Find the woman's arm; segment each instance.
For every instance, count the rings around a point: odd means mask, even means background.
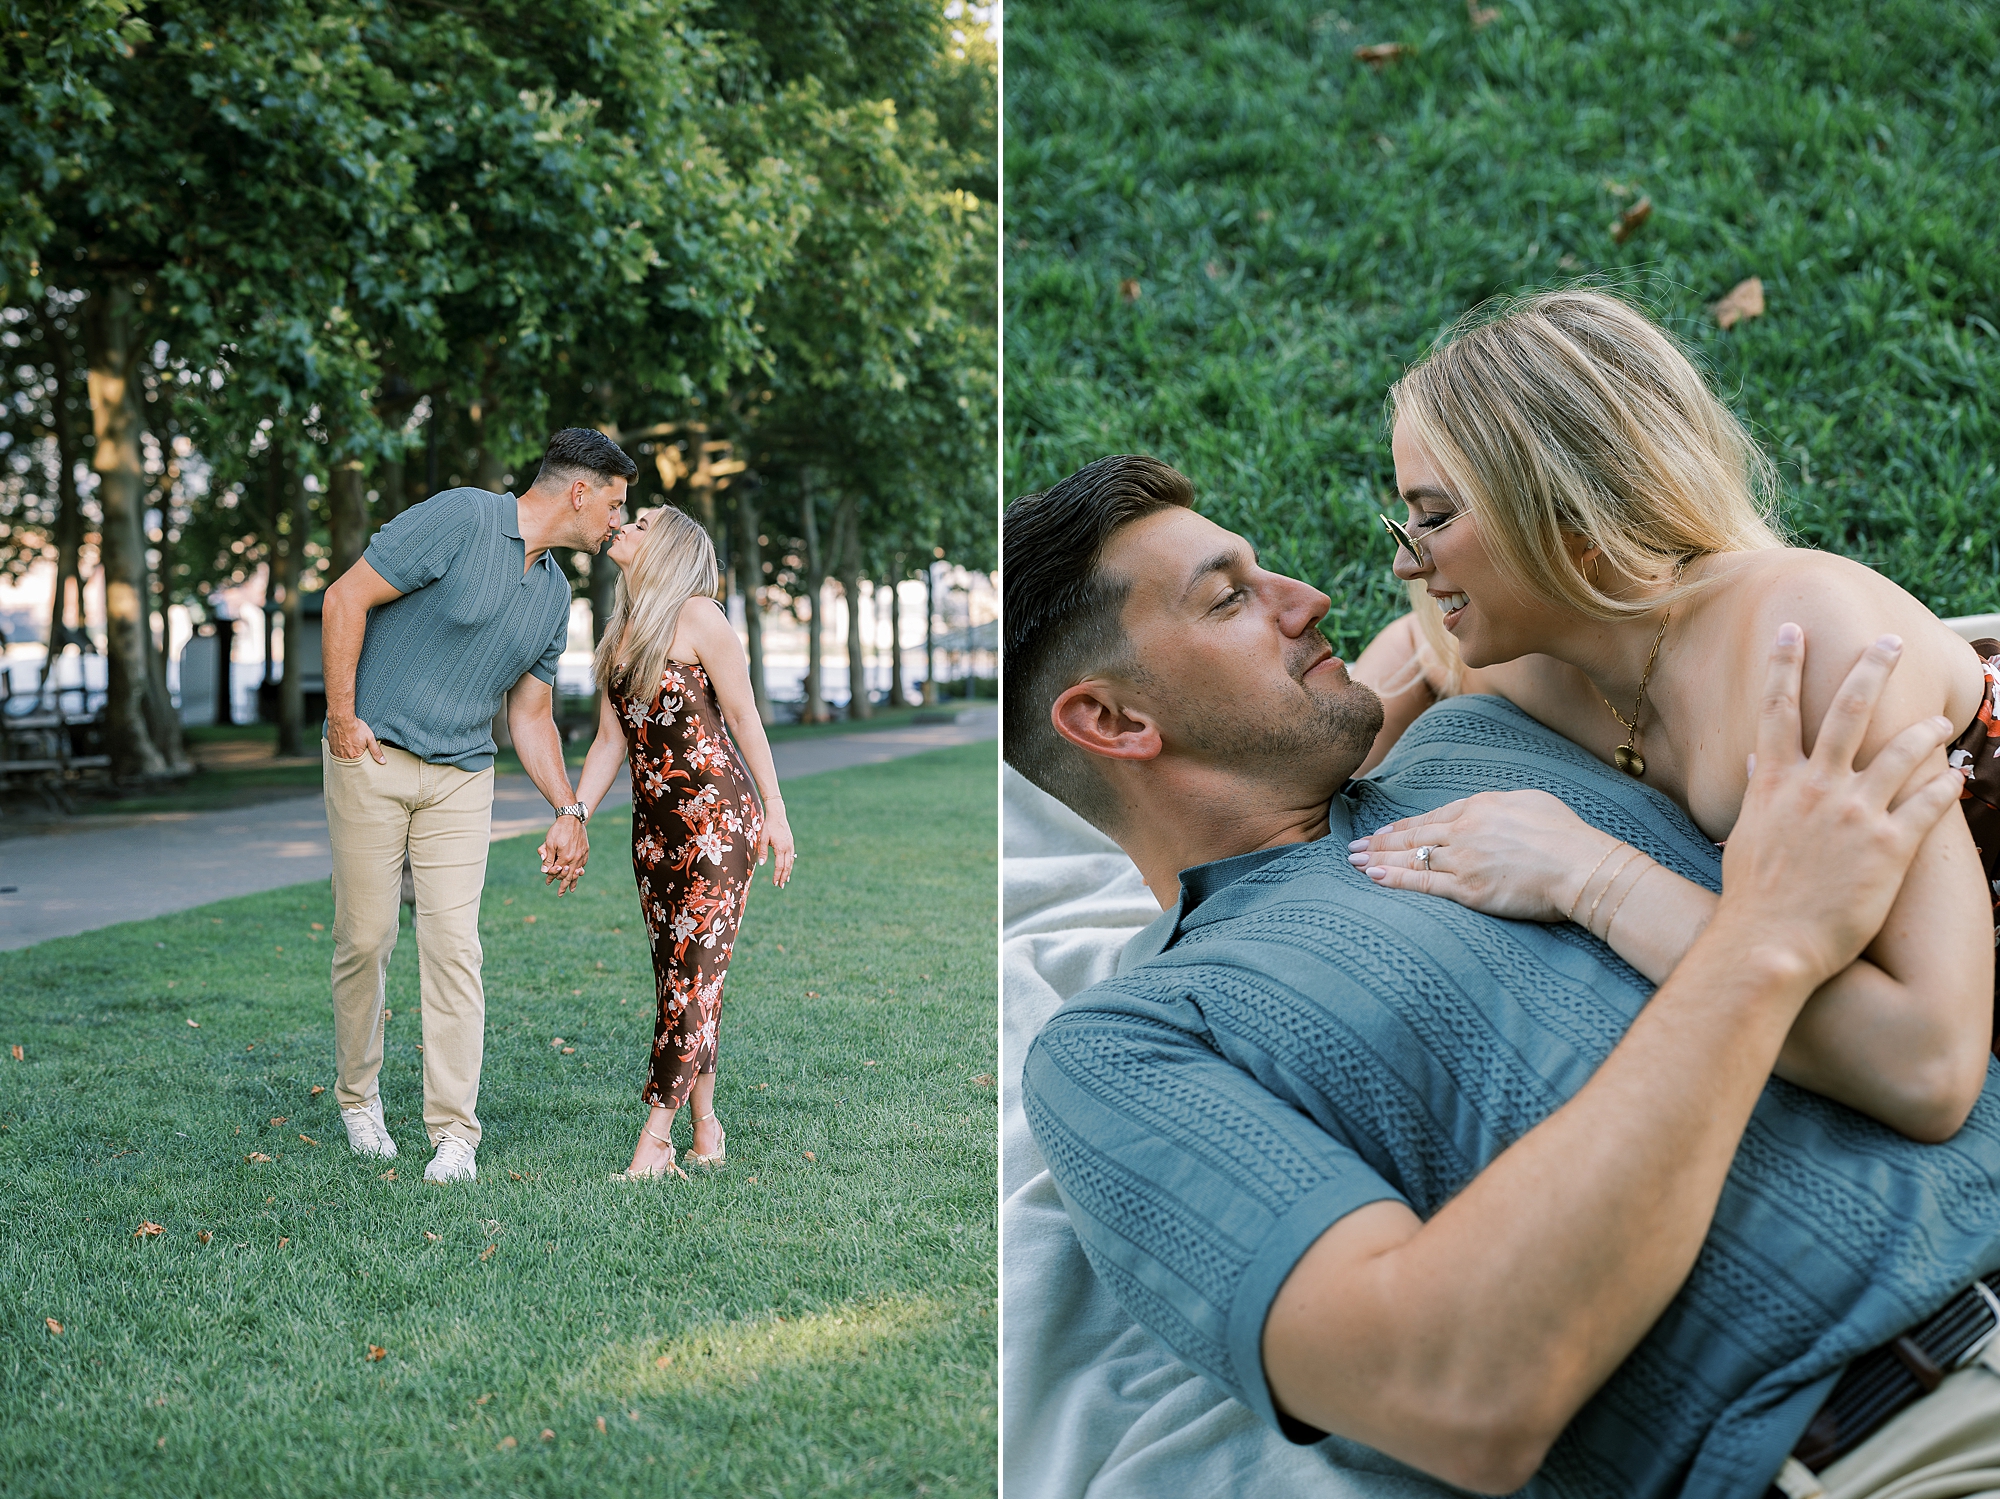
[[[757,862],[761,865],[767,851],[776,854],[773,882],[781,888],[788,882],[796,853],[768,741],[759,718],[743,650],[719,605],[702,609],[700,600],[690,600],[683,610],[674,645],[691,647],[714,687],[719,706],[755,782],[765,812],[757,849]]]
[[[1778,1060],[1778,1076],[1855,1108],[1916,1139],[1935,1142],[1956,1133],[1983,1088],[1992,1024],[1992,921],[1975,852],[1962,818],[1946,818],[1928,835],[1882,931],[1863,957],[1817,991],[1795,1022]],[[1489,914],[1542,921],[1572,919],[1586,926],[1653,982],[1662,983],[1707,924],[1718,898],[1583,823],[1556,799],[1539,792],[1488,793],[1400,823],[1354,845],[1352,856],[1384,885],[1441,895]],[[1920,720],[1922,702],[1939,689],[1933,674],[1914,661],[1892,724]],[[1427,843],[1436,846],[1429,871],[1415,867],[1414,849]],[[1832,689],[1823,683],[1813,725],[1832,702]],[[1864,743],[1863,762],[1879,747]]]
[[[601,691],[597,731],[584,763],[578,784],[577,798],[592,814],[609,791],[626,756],[627,746],[622,725],[610,691]]]
[[[1437,699],[1421,657],[1422,643],[1412,614],[1404,614],[1380,631],[1348,668],[1349,678],[1374,690],[1383,703],[1384,721],[1369,751],[1353,774],[1367,775],[1381,762],[1413,721]]]

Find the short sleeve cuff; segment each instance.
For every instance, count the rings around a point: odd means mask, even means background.
[[[1322,1440],[1326,1434],[1278,1412],[1262,1364],[1262,1336],[1269,1313],[1281,1286],[1310,1247],[1335,1223],[1359,1208],[1377,1201],[1405,1201],[1373,1174],[1359,1174],[1327,1181],[1305,1195],[1272,1227],[1242,1275],[1231,1304],[1227,1335],[1231,1364],[1244,1385],[1237,1395],[1254,1413],[1293,1443],[1308,1444]]]
[[[529,674],[546,684],[553,685],[556,681],[556,672],[554,668],[539,662],[529,669]]]
[[[405,569],[386,559],[381,550],[372,542],[365,550],[362,558],[383,580],[400,593],[412,593],[423,583]]]

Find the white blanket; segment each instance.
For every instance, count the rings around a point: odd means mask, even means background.
[[[1448,1492],[1371,1452],[1333,1439],[1312,1448],[1289,1444],[1138,1326],[1093,1275],[1027,1126],[1019,1094],[1023,1060],[1037,1031],[1067,997],[1114,972],[1121,946],[1160,912],[1134,866],[1110,840],[1009,769],[1004,769],[1002,1005],[1002,1075],[1003,1474],[1009,1499],[1155,1499],[1194,1494],[1209,1499],[1280,1495],[1293,1499],[1442,1499]]]

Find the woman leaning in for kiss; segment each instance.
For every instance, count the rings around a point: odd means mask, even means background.
[[[682,1175],[669,1133],[676,1111],[691,1098],[696,1112],[688,1163],[719,1167],[725,1161],[725,1135],[713,1108],[721,991],[755,868],[775,853],[774,884],[783,888],[793,869],[795,850],[742,648],[716,601],[718,566],[711,541],[699,523],[669,506],[616,531],[606,551],[621,570],[614,607],[595,656],[595,675],[602,699],[599,726],[579,783],[578,800],[594,811],[629,751],[633,805],[633,858],[639,898],[649,933],[658,1007],[649,1074],[641,1096],[652,1107],[624,1179]]]
[[[1394,570],[1412,585],[1414,611],[1381,633],[1352,671],[1385,697],[1386,720],[1370,768],[1431,700],[1463,691],[1495,694],[1675,802],[1712,841],[1727,839],[1745,794],[1767,644],[1785,621],[1803,626],[1808,648],[1801,707],[1809,738],[1856,658],[1880,636],[1900,637],[1900,659],[1860,759],[1917,719],[1939,714],[1960,732],[1950,762],[1967,770],[1966,817],[1940,822],[1920,852],[1886,925],[1862,958],[1813,996],[1779,1059],[1779,1075],[1925,1140],[1954,1134],[1980,1094],[1993,1032],[1995,916],[1988,880],[2000,873],[2000,841],[1983,823],[2000,797],[2000,764],[1989,744],[2000,642],[1970,647],[1905,591],[1859,563],[1783,543],[1766,519],[1773,467],[1670,337],[1619,300],[1590,291],[1536,295],[1458,333],[1399,380],[1390,397],[1397,485],[1407,510]],[[1708,919],[1716,897],[1581,821],[1552,796],[1516,790],[1471,798],[1356,841],[1351,858],[1384,885],[1428,891],[1495,915],[1584,924],[1651,980],[1661,982]]]

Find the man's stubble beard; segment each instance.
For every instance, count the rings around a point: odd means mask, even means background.
[[[1336,693],[1316,693],[1301,678],[1318,645],[1309,639],[1294,655],[1296,697],[1289,712],[1259,721],[1205,707],[1188,713],[1176,727],[1182,748],[1213,762],[1262,779],[1292,780],[1315,766],[1325,767],[1328,779],[1343,780],[1363,760],[1381,728],[1385,713],[1380,699],[1370,688],[1350,681]]]

